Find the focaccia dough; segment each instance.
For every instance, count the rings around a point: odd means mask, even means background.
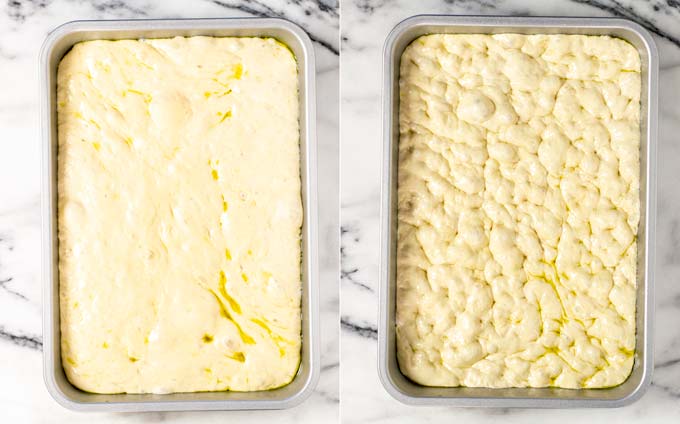
[[[596,388],[618,385],[628,378],[635,358],[636,240],[639,220],[640,56],[633,46],[622,40],[605,36],[559,35],[434,35],[418,37],[404,52],[401,59],[399,168],[398,173],[397,330],[398,362],[403,373],[417,383],[432,386]]]
[[[291,52],[277,40],[265,38],[180,37],[169,39],[78,42],[61,62],[58,71],[58,211],[62,362],[68,378],[77,388],[96,393],[159,393],[226,390],[245,391],[272,389],[289,383],[299,368],[301,340],[300,228],[303,219],[300,189],[297,62]]]

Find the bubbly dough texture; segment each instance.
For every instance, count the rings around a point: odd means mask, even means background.
[[[76,45],[61,62],[58,71],[58,211],[62,362],[70,382],[86,391],[100,393],[158,393],[231,390],[244,391],[271,389],[290,383],[300,362],[301,332],[300,231],[303,217],[300,191],[297,63],[291,52],[275,39],[245,38],[179,37],[168,39],[82,42]]]
[[[437,35],[421,36],[405,50],[401,59],[399,168],[398,173],[397,330],[398,359],[402,372],[417,383],[430,386],[599,388],[620,385],[631,373],[635,351],[636,241],[639,219],[640,59],[635,47],[622,40],[604,36],[558,35]]]

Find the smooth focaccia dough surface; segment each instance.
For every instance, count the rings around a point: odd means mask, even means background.
[[[622,40],[604,36],[558,35],[437,35],[422,36],[409,45],[401,57],[399,166],[398,171],[397,331],[398,362],[403,373],[417,383],[430,386],[599,388],[619,385],[631,374],[635,347],[636,237],[639,221],[640,59],[635,47]]]
[[[179,37],[168,39],[82,42],[74,46],[61,62],[58,71],[58,211],[62,360],[67,377],[77,388],[96,393],[158,393],[226,390],[245,391],[272,389],[289,383],[299,368],[301,341],[301,281],[300,270],[302,209],[300,189],[297,62],[289,49],[273,39],[245,38]]]

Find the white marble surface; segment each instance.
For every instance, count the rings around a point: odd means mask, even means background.
[[[376,422],[450,422],[477,423],[500,421],[511,423],[530,422],[558,423],[567,422],[653,422],[657,423],[680,422],[680,331],[675,324],[680,317],[680,202],[678,156],[680,152],[680,110],[677,98],[680,88],[680,5],[677,1],[589,0],[498,1],[490,0],[426,1],[344,0],[342,4],[341,81],[341,247],[342,251],[341,304],[342,329],[341,334],[341,414],[343,423]],[[641,400],[628,407],[604,410],[552,410],[468,409],[409,407],[394,401],[381,386],[377,373],[377,344],[376,340],[379,233],[379,187],[381,160],[381,59],[383,42],[390,29],[405,17],[423,13],[585,16],[620,16],[632,18],[654,32],[661,56],[660,89],[660,127],[658,145],[658,194],[656,284],[656,368],[652,386]]]
[[[332,0],[321,3],[303,0],[219,0],[212,1],[114,0],[79,1],[73,0],[4,1],[0,8],[0,423],[81,423],[157,422],[162,421],[182,423],[235,421],[242,423],[267,421],[288,423],[337,421],[338,411],[338,245],[338,36],[338,12]],[[314,395],[300,406],[286,411],[120,414],[86,414],[67,411],[50,398],[43,383],[42,364],[40,253],[40,162],[38,70],[38,51],[48,31],[60,24],[75,19],[234,17],[239,16],[279,16],[288,18],[306,29],[315,42],[317,66],[321,274],[322,375]]]

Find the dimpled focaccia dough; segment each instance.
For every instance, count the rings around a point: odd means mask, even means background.
[[[244,38],[181,37],[170,39],[80,42],[62,59],[58,71],[58,215],[62,363],[70,382],[83,390],[100,393],[157,393],[225,390],[246,391],[270,389],[290,383],[299,366],[301,341],[300,288],[300,230],[303,217],[300,191],[297,63],[290,51],[274,39]]]
[[[635,47],[622,40],[605,36],[557,35],[440,35],[421,36],[406,48],[401,59],[399,168],[398,175],[397,330],[398,362],[403,373],[419,384],[435,386],[596,388],[613,386],[624,382],[633,368],[635,343],[636,237],[639,219],[640,59]]]

